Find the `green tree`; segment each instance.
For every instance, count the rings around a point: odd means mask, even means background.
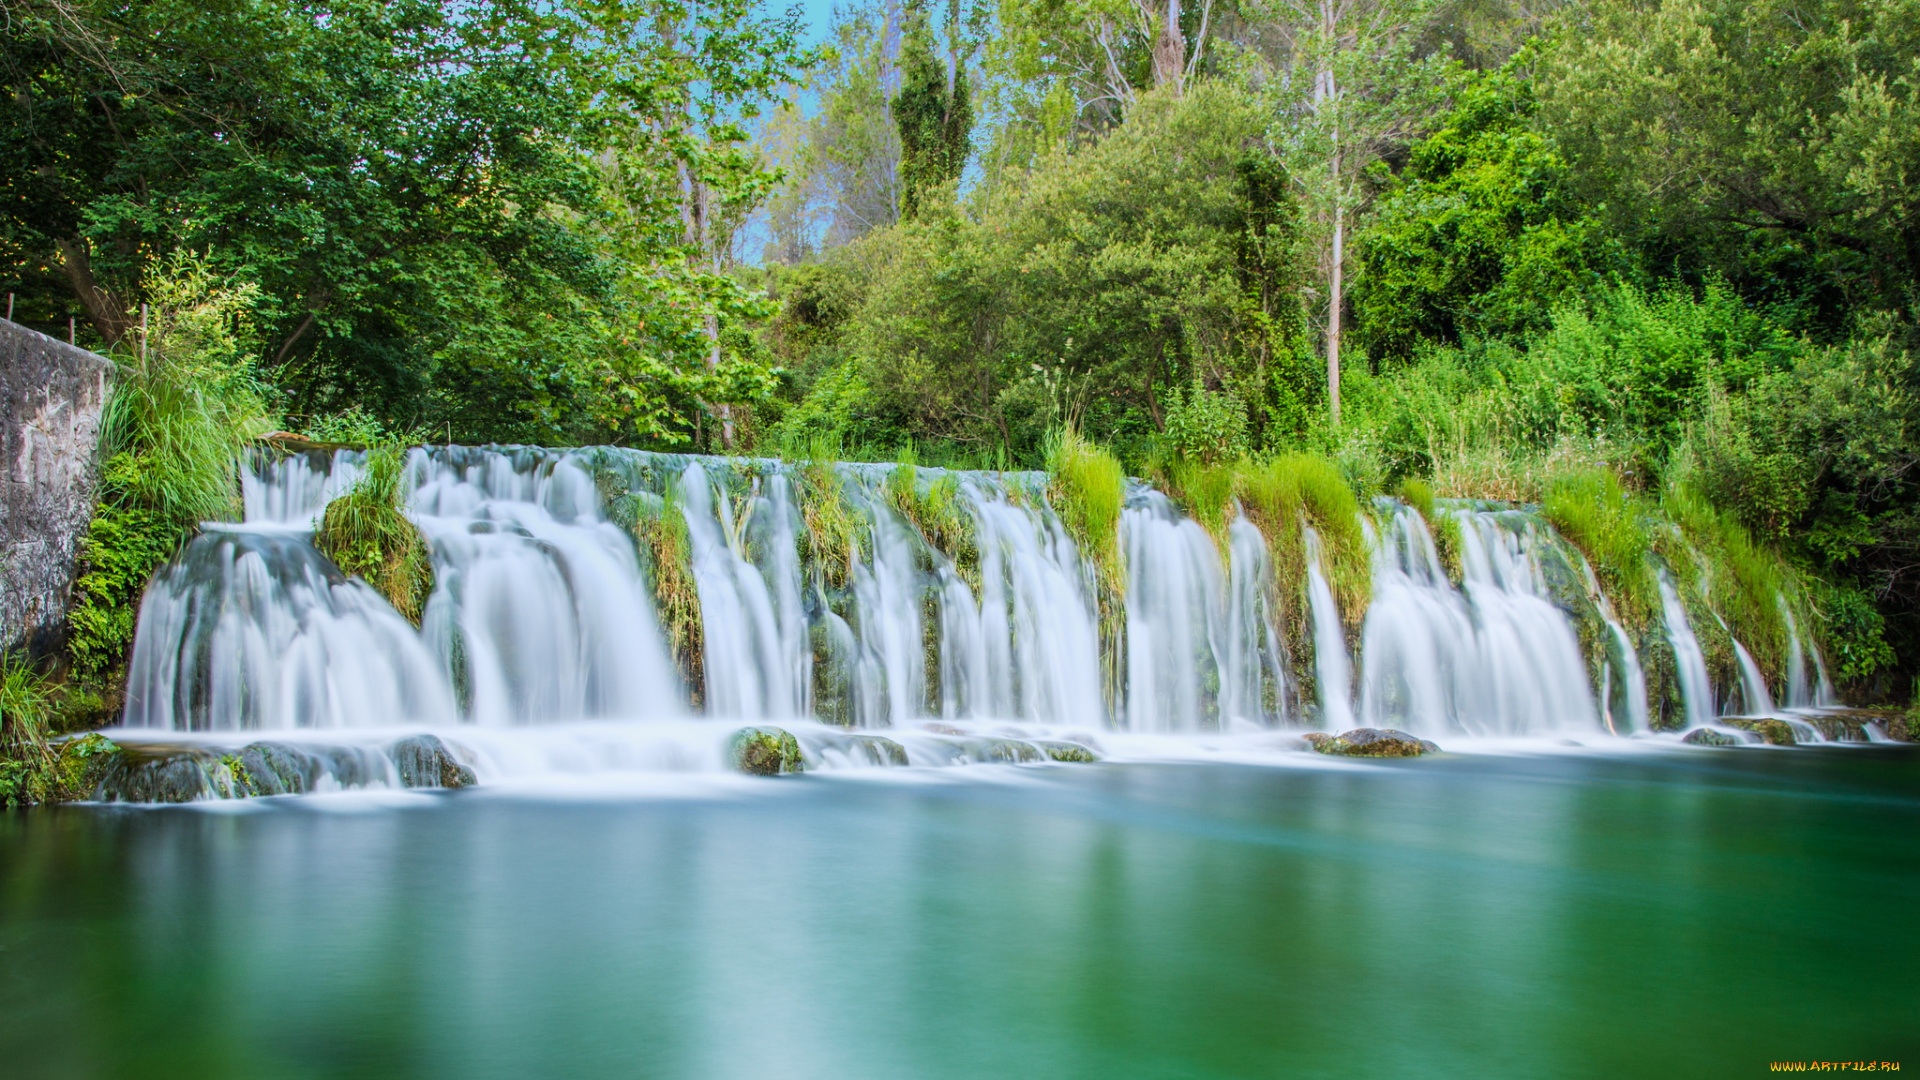
[[[1373,359],[1409,359],[1420,342],[1458,344],[1467,337],[1509,337],[1545,329],[1549,311],[1569,295],[1586,292],[1629,267],[1625,250],[1567,187],[1565,161],[1550,141],[1530,126],[1534,109],[1530,85],[1513,72],[1485,75],[1465,90],[1439,130],[1413,147],[1358,238],[1360,272],[1353,289],[1355,315]]]
[[[907,9],[902,58],[901,87],[889,106],[898,128],[901,151],[900,175],[901,217],[914,218],[930,193],[959,179],[970,153],[973,118],[968,74],[955,49],[951,70],[935,55],[931,28],[922,3],[916,0]],[[959,31],[949,18],[949,37]]]
[[[1543,55],[1538,81],[1542,120],[1569,158],[1578,195],[1605,210],[1606,224],[1628,236],[1648,236],[1685,266],[1717,270],[1748,295],[1799,308],[1816,324],[1838,333],[1855,307],[1898,311],[1911,333],[1920,291],[1920,245],[1914,244],[1920,203],[1920,5],[1911,0],[1678,0],[1657,5],[1609,0],[1569,12]]]

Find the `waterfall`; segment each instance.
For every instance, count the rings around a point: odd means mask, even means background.
[[[700,598],[708,710],[718,715],[750,720],[791,718],[808,715],[808,653],[805,635],[792,618],[781,619],[780,606],[790,611],[798,606],[798,569],[792,566],[792,581],[770,581],[745,555],[744,533],[755,513],[773,514],[783,510],[751,493],[742,500],[740,514],[723,491],[719,499],[703,465],[696,461],[687,466],[678,483],[692,550],[692,567]],[[776,586],[790,587],[794,597],[787,604],[775,606]]]
[[[1686,727],[1691,728],[1711,724],[1715,716],[1712,686],[1703,655],[1678,594],[1666,570],[1660,567],[1657,575],[1668,639],[1675,657],[1676,676],[1680,687],[1686,716]]]
[[[345,579],[297,533],[210,527],[155,579],[142,601],[136,642],[130,662],[125,722],[128,727],[203,731],[348,727],[374,722],[446,723],[455,717],[453,695],[434,656],[409,624],[363,581]]]
[[[1265,539],[1257,527],[1242,516],[1236,516],[1228,525],[1230,558],[1226,623],[1226,654],[1221,665],[1222,677],[1220,712],[1225,723],[1244,727],[1286,723],[1293,719],[1288,713],[1288,660],[1278,632],[1279,618],[1269,598],[1274,587],[1272,566]]]
[[[1736,639],[1731,639],[1742,677],[1743,707],[1748,715],[1766,716],[1775,713],[1774,703],[1762,675],[1747,649]]]
[[[1218,697],[1208,686],[1219,686],[1225,651],[1224,577],[1214,542],[1197,523],[1182,516],[1159,492],[1147,492],[1123,512],[1121,528],[1127,556],[1128,582],[1126,613],[1127,725],[1133,731],[1188,732],[1218,727]]]
[[[1426,522],[1414,508],[1383,499],[1380,505],[1384,521],[1374,560],[1374,597],[1362,635],[1362,717],[1370,726],[1400,726],[1424,734],[1464,733],[1510,735],[1551,731],[1592,732],[1601,726],[1572,621],[1550,601],[1537,556],[1539,543],[1530,522],[1513,523],[1494,513],[1448,511],[1461,526],[1463,590],[1456,590],[1447,579]]]
[[[210,527],[157,576],[144,599],[129,676],[127,725],[177,731],[460,727],[477,762],[509,771],[594,756],[704,769],[720,754],[710,736],[581,734],[578,722],[644,722],[657,732],[702,730],[658,623],[632,507],[685,524],[685,573],[697,595],[703,714],[723,722],[784,724],[825,761],[872,760],[871,730],[940,761],[995,753],[987,743],[957,751],[953,724],[1212,737],[1312,721],[1339,731],[1364,723],[1445,738],[1647,730],[1647,692],[1637,651],[1587,567],[1534,512],[1455,503],[1436,508],[1460,538],[1454,584],[1425,517],[1396,499],[1377,499],[1360,523],[1371,549],[1372,597],[1352,656],[1320,533],[1305,524],[1302,595],[1284,597],[1265,536],[1234,504],[1211,533],[1161,493],[1135,481],[1118,523],[1125,582],[1113,631],[1119,667],[1103,676],[1101,610],[1093,572],[1031,474],[916,470],[910,492],[890,465],[809,465],[627,451],[623,449],[418,448],[408,456],[406,510],[431,548],[435,584],[416,630],[363,581],[345,578],[310,543],[318,514],[360,474],[360,453],[258,454],[241,473],[245,523]],[[1690,728],[1713,722],[1715,693],[1676,586],[1662,569],[1659,589]],[[1832,702],[1824,665],[1787,613],[1786,705],[1796,710]],[[824,498],[853,530],[855,555],[843,569],[807,559]],[[1299,701],[1304,685],[1281,612],[1303,601],[1317,710]],[[1746,708],[1764,714],[1774,707],[1751,656],[1736,642]],[[511,729],[554,725],[558,742],[522,745]],[[1574,617],[1603,634],[1589,668]],[[937,485],[941,518],[925,520],[929,485]]]
[[[1318,533],[1310,527],[1304,527],[1309,609],[1313,626],[1315,673],[1321,713],[1321,726],[1338,732],[1354,725],[1354,713],[1351,694],[1351,667],[1346,648],[1344,631],[1337,605],[1323,568],[1324,553]]]
[[[410,498],[414,520],[433,550],[436,585],[423,613],[422,630],[474,722],[494,726],[577,719],[665,717],[680,712],[671,668],[630,540],[599,516],[592,480],[569,460],[544,460],[523,468],[502,455],[456,451],[414,451],[408,466],[418,485]]]

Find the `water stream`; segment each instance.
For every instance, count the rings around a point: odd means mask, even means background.
[[[1294,728],[1397,727],[1430,738],[1579,737],[1648,731],[1648,688],[1635,645],[1581,559],[1536,513],[1481,504],[1442,504],[1459,544],[1450,572],[1427,521],[1409,505],[1382,498],[1362,523],[1371,547],[1371,599],[1352,651],[1320,536],[1302,522],[1301,628],[1291,628],[1265,534],[1235,512],[1212,534],[1157,490],[1135,483],[1118,526],[1125,586],[1104,623],[1095,572],[1047,501],[1039,475],[916,470],[914,498],[949,498],[963,544],[909,516],[891,465],[838,465],[807,475],[785,462],[651,454],[626,450],[438,447],[411,452],[407,508],[431,548],[436,581],[417,631],[364,582],[344,578],[310,544],[316,515],[358,475],[359,454],[260,456],[244,475],[245,523],[208,528],[157,578],[142,607],[125,723],[158,739],[189,733],[317,733],[374,746],[398,729],[442,731],[482,779],[544,770],[723,769],[726,738],[741,724],[779,724],[795,733],[814,767],[1024,759],[1049,737],[1151,756]],[[698,600],[699,678],[689,684],[670,656],[650,586],[649,552],[622,523],[636,514],[678,515]],[[1714,721],[1716,693],[1675,584],[1661,574],[1664,624],[1689,729]],[[1792,710],[1832,701],[1821,656],[1803,645],[1788,613],[1792,659],[1782,689]],[[844,566],[810,553],[809,517],[834,498],[854,536]],[[1775,712],[1764,676],[1736,641],[1747,710]]]

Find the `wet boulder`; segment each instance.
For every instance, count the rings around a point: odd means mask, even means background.
[[[1075,742],[1061,741],[1039,741],[1034,744],[1054,762],[1089,763],[1099,761],[1099,756],[1090,748]]]
[[[863,757],[871,764],[890,767],[904,767],[909,765],[908,753],[901,744],[891,739],[880,736],[858,735],[851,737],[850,744],[854,753]]]
[[[409,788],[439,788],[456,789],[472,786],[478,781],[471,768],[460,761],[441,739],[431,734],[422,734],[400,739],[387,750],[403,786]]]
[[[1032,744],[1020,740],[996,738],[980,739],[975,751],[978,760],[986,762],[1031,763],[1044,760],[1041,750]]]
[[[222,763],[220,752],[207,747],[164,743],[122,743],[101,770],[93,795],[102,801],[137,803],[185,803],[204,798],[230,797],[247,793],[244,783],[236,784],[231,768]]]
[[[1725,717],[1720,720],[1723,724],[1759,735],[1769,745],[1792,746],[1796,744],[1797,740],[1792,726],[1783,720],[1772,718]]]
[[[1305,737],[1314,750],[1323,754],[1358,757],[1413,757],[1441,750],[1437,744],[1394,729],[1360,728],[1335,736],[1319,732],[1308,733]]]
[[[766,776],[805,772],[805,764],[798,741],[791,733],[779,728],[765,727],[740,728],[732,737],[730,744],[730,755],[733,766],[747,775]]]
[[[244,747],[236,756],[245,771],[248,788],[256,795],[299,794],[314,790],[320,776],[326,772],[325,764],[319,756],[291,745],[268,742],[257,742]]]
[[[1743,745],[1744,740],[1728,733],[1710,728],[1702,727],[1688,732],[1681,741],[1689,745],[1719,747],[1734,747]]]

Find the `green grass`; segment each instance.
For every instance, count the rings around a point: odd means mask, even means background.
[[[1046,455],[1049,501],[1071,537],[1094,566],[1103,591],[1109,591],[1118,598],[1125,592],[1118,528],[1126,494],[1126,476],[1117,458],[1083,438],[1075,429],[1063,428],[1050,435]]]
[[[79,672],[88,675],[102,674],[123,664],[132,643],[139,600],[153,573],[197,531],[199,521],[235,518],[241,506],[236,460],[253,439],[275,426],[250,357],[253,344],[246,319],[256,294],[250,287],[218,280],[202,258],[184,253],[154,267],[144,285],[154,305],[147,347],[117,349],[115,381],[101,416],[100,459],[103,464],[94,517],[81,544],[81,565],[69,618],[69,651]]]
[[[1630,497],[1613,471],[1599,468],[1577,468],[1555,477],[1547,483],[1542,512],[1555,529],[1584,555],[1611,599],[1622,622],[1636,631],[1645,631],[1661,610],[1657,583],[1649,560],[1650,542],[1640,506]]]
[[[669,486],[664,497],[655,506],[636,515],[631,529],[645,557],[646,568],[670,650],[692,692],[696,706],[704,696],[703,633],[699,596],[692,570],[690,536],[676,488]]]
[[[1305,617],[1300,608],[1305,594],[1306,554],[1301,526],[1311,526],[1321,538],[1326,557],[1325,571],[1350,637],[1357,635],[1371,600],[1371,557],[1361,523],[1361,507],[1345,474],[1327,457],[1308,454],[1286,454],[1242,466],[1237,483],[1243,509],[1267,540],[1283,604],[1295,620]]]
[[[346,574],[362,577],[388,600],[409,621],[418,625],[433,584],[431,557],[423,538],[402,509],[405,447],[397,442],[387,442],[368,450],[363,473],[350,490],[327,504],[314,538],[314,545]]]
[[[922,482],[914,451],[910,445],[902,451],[900,460],[888,476],[886,489],[888,500],[934,549],[945,555],[978,595],[981,584],[976,526],[972,515],[964,503],[958,480],[950,473],[928,482]]]
[[[861,558],[866,529],[859,513],[847,498],[843,481],[835,465],[839,447],[822,438],[815,438],[808,444],[806,456],[798,462],[794,475],[796,495],[803,527],[800,539],[802,560],[811,562],[831,586],[843,589],[849,580],[853,564]]]
[[[1670,485],[1662,496],[1661,509],[1678,528],[1701,567],[1701,589],[1712,608],[1727,624],[1727,630],[1745,646],[1764,674],[1777,685],[1787,666],[1789,645],[1786,622],[1780,604],[1796,592],[1793,573],[1776,552],[1755,542],[1748,530],[1731,515],[1717,510],[1700,493],[1682,485]]]
[[[0,758],[19,759],[44,747],[50,715],[52,697],[47,681],[22,652],[0,657]]]
[[[1182,455],[1169,459],[1149,461],[1148,471],[1156,485],[1213,538],[1224,560],[1230,557],[1228,531],[1243,462],[1206,462]]]

